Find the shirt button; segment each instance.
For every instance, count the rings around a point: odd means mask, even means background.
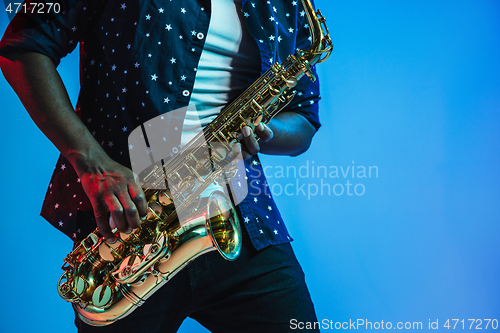
[[[197,38],[201,40],[202,39],[204,38],[204,34],[200,32],[196,35],[197,37]]]
[[[188,90],[184,90],[182,93],[182,95],[186,97],[190,95],[190,92]]]

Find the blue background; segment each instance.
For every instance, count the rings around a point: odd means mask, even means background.
[[[447,318],[465,319],[466,329],[470,324],[467,319],[487,318],[500,320],[500,218],[500,1],[338,1],[316,0],[326,18],[336,48],[332,57],[318,68],[322,84],[321,118],[323,124],[308,152],[298,157],[262,157],[264,164],[269,165],[277,201],[292,236],[296,254],[302,264],[319,319],[326,319],[340,322],[361,319],[373,322],[422,322],[425,330],[429,322],[439,320],[440,331]],[[71,307],[57,296],[56,287],[63,258],[71,249],[71,241],[38,216],[42,201],[58,152],[32,122],[8,84],[0,77],[0,109],[3,120],[0,135],[2,189],[0,193],[3,216],[1,250],[2,255],[0,332],[74,332]],[[377,166],[379,177],[359,178],[339,173],[339,177],[275,178],[277,167],[312,165],[332,167]],[[307,197],[307,190],[322,182],[330,184],[364,184],[364,195],[338,195],[325,193]],[[77,52],[73,52],[58,68],[74,102],[78,92]],[[205,331],[197,323],[187,320],[179,332]],[[8,21],[7,15],[0,13],[0,31],[4,31]],[[295,189],[297,180],[305,186],[305,195]],[[290,195],[276,193],[287,184]]]

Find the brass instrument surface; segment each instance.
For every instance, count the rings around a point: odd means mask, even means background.
[[[276,63],[235,100],[222,110],[220,114],[170,160],[162,160],[152,167],[142,179],[141,184],[145,194],[149,211],[141,226],[129,234],[115,232],[119,239],[115,244],[108,244],[97,229],[81,242],[65,259],[64,272],[58,283],[58,292],[62,298],[73,303],[76,312],[83,321],[94,326],[108,325],[124,317],[141,305],[176,273],[197,257],[207,252],[216,250],[227,260],[236,260],[241,246],[241,230],[235,208],[225,193],[216,191],[205,197],[200,196],[210,184],[216,183],[224,187],[238,172],[237,166],[227,162],[233,143],[238,142],[238,135],[243,126],[254,128],[261,122],[266,124],[291,101],[296,93],[293,88],[304,75],[315,81],[311,66],[325,60],[333,49],[325,21],[319,10],[315,12],[309,0],[301,0],[307,15],[312,42],[309,50],[298,50],[296,55],[290,55],[282,64]]]

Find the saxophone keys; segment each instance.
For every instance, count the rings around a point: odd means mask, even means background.
[[[132,267],[129,265],[128,265],[122,269],[122,275],[125,277],[127,277],[132,274]]]
[[[85,279],[84,277],[79,276],[75,278],[74,285],[74,292],[79,296],[80,296],[84,293],[88,286],[88,284]]]
[[[155,243],[149,244],[144,245],[143,250],[143,255],[145,256],[145,260],[147,261],[153,259],[159,252],[163,250],[166,242],[166,236],[162,232]]]
[[[133,254],[129,256],[128,256],[122,260],[120,268],[125,276],[129,275],[133,272],[132,268],[133,268],[141,263],[142,261],[140,257]]]
[[[134,229],[130,232],[129,233],[121,232],[119,234],[119,239],[123,240],[125,242],[129,242],[133,240],[134,238],[137,239],[138,239],[138,234],[136,234],[136,231],[140,228],[135,228],[137,229]]]
[[[151,195],[149,199],[152,201],[157,201],[158,199],[157,193],[155,193]]]
[[[279,96],[281,93],[281,91],[279,89],[275,88],[270,85],[269,88],[270,94],[275,97]]]
[[[163,211],[163,209],[162,205],[158,202],[150,202],[148,205],[148,209],[147,218],[148,220],[155,219],[160,219],[160,217]]]
[[[305,72],[304,72],[312,82],[315,82],[316,81],[316,77],[312,71],[309,65],[305,70]]]
[[[99,285],[95,290],[92,296],[92,301],[95,307],[104,308],[110,304],[114,297],[114,293],[113,291],[109,286],[105,285]]]
[[[254,126],[258,126],[261,123],[263,116],[264,115],[260,114],[253,123]]]
[[[170,206],[168,205],[172,204],[172,200],[170,198],[168,194],[163,191],[159,193],[158,201],[164,206]]]
[[[223,145],[219,143],[211,143],[211,147],[212,159],[216,161],[216,162],[220,162],[224,160],[227,156],[227,151]]]
[[[293,77],[290,78],[286,80],[285,80],[287,87],[292,88],[294,88],[297,84],[298,83],[297,78]]]
[[[99,246],[99,254],[101,258],[105,261],[112,262],[120,258],[119,252],[122,252],[122,242],[118,241],[112,244],[105,241],[106,242],[102,242]]]
[[[141,258],[137,257],[129,256],[125,258],[124,258],[117,272],[114,273],[116,277],[116,280],[121,283],[126,282],[131,279],[131,275],[134,275],[137,271],[139,267],[142,262]]]
[[[86,252],[91,251],[95,245],[99,242],[99,237],[94,233],[90,233],[81,243],[82,247],[84,248]]]

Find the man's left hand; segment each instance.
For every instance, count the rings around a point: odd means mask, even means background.
[[[264,142],[270,141],[273,137],[273,132],[267,125],[263,123],[259,123],[254,130],[248,126],[243,127],[240,136],[240,144],[235,144],[233,147],[233,151],[237,152],[241,150],[244,159],[246,160],[252,156],[260,152],[260,148],[259,141]]]

